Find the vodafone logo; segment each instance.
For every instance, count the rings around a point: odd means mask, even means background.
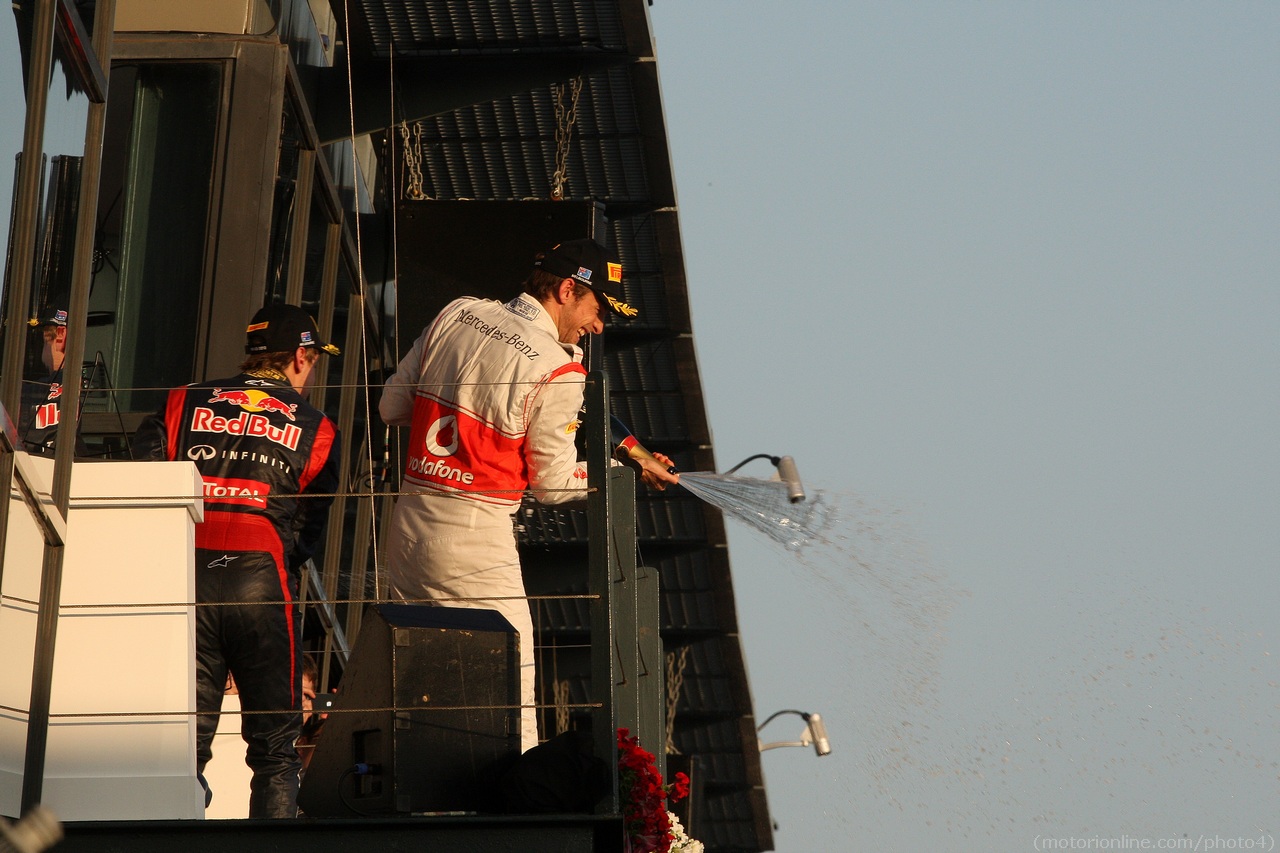
[[[453,455],[458,451],[459,439],[457,424],[457,419],[455,415],[447,415],[436,420],[428,429],[424,440],[425,448],[430,454],[439,457],[448,457]]]

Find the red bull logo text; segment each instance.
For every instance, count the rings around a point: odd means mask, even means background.
[[[202,407],[196,407],[193,412],[193,416],[190,428],[191,432],[205,432],[266,438],[291,450],[296,450],[303,429],[291,423],[281,426],[272,425],[269,419],[264,415],[245,411],[235,418],[227,418],[218,415],[210,409]]]
[[[291,421],[297,420],[294,414],[297,408],[297,404],[287,404],[261,390],[255,389],[236,389],[224,391],[218,388],[214,388],[212,397],[208,400],[209,404],[223,402],[239,406],[250,412],[275,412],[283,415]]]

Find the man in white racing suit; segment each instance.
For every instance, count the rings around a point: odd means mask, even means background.
[[[607,308],[624,317],[637,312],[623,301],[621,266],[591,239],[564,242],[537,257],[523,292],[507,303],[466,297],[453,301],[427,326],[386,384],[378,409],[384,422],[393,425],[412,425],[404,478],[385,546],[391,594],[406,600],[436,599],[453,606],[488,608],[499,612],[519,631],[522,750],[538,743],[532,621],[523,583],[512,521],[526,489],[541,503],[559,503],[586,498],[587,465],[577,460],[575,441],[586,380],[579,340],[604,329],[600,313]],[[667,456],[648,453],[629,437],[619,448],[648,485],[660,489],[679,481]]]

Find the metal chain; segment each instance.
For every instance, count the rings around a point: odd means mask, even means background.
[[[406,122],[402,121],[399,128],[402,139],[405,165],[408,174],[403,196],[412,200],[425,200],[427,197],[423,189],[423,178],[421,169],[422,161],[422,127],[421,122],[415,122],[411,141],[409,128]]]
[[[555,711],[556,735],[562,734],[569,730],[569,705],[570,685],[568,680],[557,680],[554,684],[553,688]]]
[[[674,744],[673,735],[676,712],[676,708],[682,691],[684,674],[689,650],[689,646],[684,646],[677,652],[671,652],[666,655],[667,682],[666,687],[666,737],[665,752],[669,755],[677,755],[681,754]]]
[[[577,107],[583,83],[582,76],[577,76],[570,81],[570,105],[565,107],[565,86],[561,84],[554,85],[556,126],[555,139],[556,143],[555,166],[551,183],[551,199],[561,201],[564,197],[564,185],[566,178],[567,162],[573,127],[576,121]]]

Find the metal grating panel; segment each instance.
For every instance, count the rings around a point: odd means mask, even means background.
[[[555,159],[555,97],[549,86],[423,119],[423,191],[434,199],[496,199],[549,198]],[[650,197],[640,134],[625,71],[614,70],[585,77],[567,163],[566,196],[573,199],[607,199],[614,203],[642,203]]]
[[[732,791],[710,793],[706,797],[706,820],[698,824],[700,838],[708,848],[725,851],[743,851],[760,849],[752,819],[753,808],[750,796],[746,792]]]
[[[736,720],[696,720],[680,727],[673,735],[673,741],[681,754],[711,755],[741,752],[738,724]]]
[[[629,392],[662,393],[675,393],[680,391],[675,352],[670,339],[641,341],[628,347],[626,342],[617,345],[605,356],[605,368],[608,372],[612,388]]]
[[[581,598],[540,598],[535,603],[535,619],[545,633],[584,632],[589,630],[590,621],[589,612],[589,600]],[[560,594],[571,595],[578,595],[586,590],[565,591],[561,589]],[[539,593],[545,595],[549,593]]]
[[[544,544],[557,543],[586,543],[588,539],[588,525],[585,510],[537,504],[527,499],[517,514],[517,538],[519,542]]]
[[[611,392],[611,405],[613,413],[631,428],[633,433],[646,436],[646,446],[660,449],[664,443],[682,443],[688,441],[687,415],[683,397],[675,393],[637,395],[619,391],[615,388]]]
[[[418,0],[409,4],[400,0],[365,0],[361,5],[372,57],[385,60],[394,52],[396,57],[418,57],[504,53],[515,51],[564,50],[623,51],[625,46],[616,3],[605,0],[562,0],[552,3],[518,0],[500,3],[461,3],[450,0]]]
[[[638,502],[637,511],[638,536],[642,544],[654,541],[667,543],[678,542],[688,542],[695,543],[705,541],[706,531],[700,502],[693,498],[685,497],[675,497]]]
[[[660,622],[660,629],[668,634],[672,633],[673,625],[683,635],[699,632],[716,631],[719,627],[712,597],[704,593],[668,591],[662,595]],[[667,579],[664,574],[661,579]]]
[[[707,533],[701,503],[692,497],[645,498],[646,489],[637,503],[637,535],[642,545],[654,543],[697,543],[705,541]],[[527,505],[518,514],[517,540],[524,545],[573,544],[585,544],[590,540],[585,511],[575,509]]]

